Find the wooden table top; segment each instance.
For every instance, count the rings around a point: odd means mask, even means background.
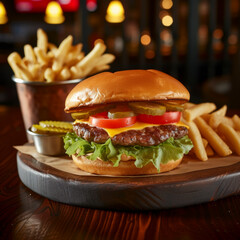
[[[33,192],[23,185],[20,180],[18,175],[16,161],[16,151],[12,146],[24,144],[27,140],[21,114],[20,109],[16,107],[0,107],[0,174],[0,239],[161,239],[240,239],[240,196],[234,196],[213,202],[181,208],[155,211],[135,212],[107,211],[95,209],[89,209],[63,204],[49,200]]]

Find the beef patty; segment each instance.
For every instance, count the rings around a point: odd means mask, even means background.
[[[188,134],[188,130],[186,127],[173,125],[160,125],[158,126],[147,127],[141,130],[131,130],[120,133],[111,138],[113,145],[134,146],[134,145],[147,146],[152,146],[157,145],[165,141],[172,136],[174,139],[178,139]],[[80,137],[90,142],[92,141],[98,143],[105,143],[110,137],[104,129],[96,127],[83,123],[76,123],[73,127],[74,132]]]

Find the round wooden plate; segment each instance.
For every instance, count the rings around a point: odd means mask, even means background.
[[[67,174],[64,172],[51,167],[40,162],[28,155],[18,152],[17,155],[17,161],[19,177],[24,184],[33,191],[49,199],[68,204],[91,208],[114,210],[153,210],[180,207],[207,202],[212,201],[240,193],[240,162],[226,167],[222,167],[171,176],[137,177],[118,177],[88,176],[80,176],[72,174]]]

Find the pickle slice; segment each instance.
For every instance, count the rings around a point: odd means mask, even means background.
[[[41,121],[40,120],[39,125],[45,128],[47,127],[58,128],[72,130],[73,126],[72,128],[72,123],[68,122],[58,121]]]
[[[163,115],[166,111],[166,107],[161,104],[157,103],[149,102],[131,102],[133,103],[129,103],[129,107],[136,113],[139,114],[156,115]]]
[[[90,112],[74,112],[76,113],[72,113],[71,116],[73,119],[85,119],[89,118],[90,114],[91,116]],[[94,114],[93,111],[92,114]]]
[[[88,119],[89,117],[89,116],[99,113],[107,111],[115,106],[113,105],[109,105],[107,106],[101,106],[90,109],[89,108],[85,110],[87,111],[82,110],[84,111],[75,112],[71,113],[72,118],[75,119]]]
[[[64,134],[70,131],[67,129],[52,127],[44,127],[38,124],[34,124],[33,126],[32,124],[31,130],[32,132],[42,134],[55,134],[64,133]]]
[[[108,111],[108,118],[111,119],[123,118],[135,116],[135,113],[129,108],[128,104],[124,103],[120,103],[122,104],[118,104],[113,108],[109,110]]]
[[[111,111],[111,109],[108,113],[108,118],[111,119],[123,118],[135,116],[134,112],[132,111]]]
[[[164,103],[165,108],[166,106],[166,111],[177,111],[181,112],[185,109],[184,108],[183,106],[178,104]]]

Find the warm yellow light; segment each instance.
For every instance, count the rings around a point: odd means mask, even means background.
[[[44,18],[47,23],[52,24],[60,24],[64,22],[65,18],[64,18],[62,9],[59,3],[55,1],[52,1],[48,3],[45,14],[45,18]]]
[[[7,23],[8,20],[6,10],[2,2],[0,2],[0,24],[4,24]]]
[[[173,18],[171,16],[167,15],[162,18],[162,23],[163,25],[169,27],[167,26],[171,26],[173,22]]]
[[[172,0],[162,0],[162,8],[166,9],[170,9],[173,5],[173,4]]]
[[[147,45],[149,45],[151,41],[151,37],[147,34],[143,34],[141,37],[141,43],[146,46]]]
[[[124,10],[122,3],[119,1],[114,1],[116,0],[112,1],[111,1],[107,9],[106,20],[111,23],[119,23],[123,21],[124,21],[125,18],[124,13],[125,13]]]

